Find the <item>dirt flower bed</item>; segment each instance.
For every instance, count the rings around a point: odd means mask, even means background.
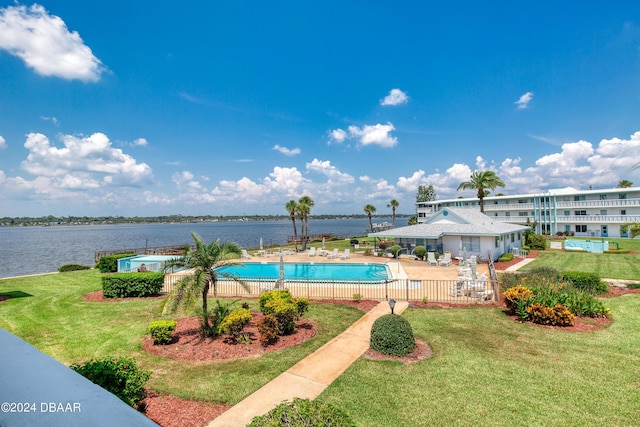
[[[386,355],[370,348],[363,354],[363,358],[371,360],[378,360],[395,361],[403,363],[415,363],[419,361],[426,360],[432,356],[432,351],[429,345],[424,341],[416,339],[416,349],[412,352],[404,356],[400,356]]]
[[[196,427],[205,426],[231,407],[226,405],[182,399],[168,395],[163,395],[147,390],[147,397],[143,400],[146,407],[145,415],[149,418],[163,427]]]

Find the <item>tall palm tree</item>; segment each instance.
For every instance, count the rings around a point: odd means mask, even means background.
[[[363,210],[367,213],[370,224],[370,227],[372,233],[373,231],[372,214],[376,212],[376,210],[375,206],[371,204],[368,204],[364,206]]]
[[[307,241],[309,238],[309,223],[308,221],[312,206],[313,207],[315,203],[315,201],[309,196],[304,196],[299,199],[298,203],[306,206],[305,210],[304,214],[305,234]]]
[[[473,189],[477,190],[477,196],[479,200],[480,210],[484,214],[484,198],[488,193],[487,189],[495,190],[496,187],[505,187],[504,182],[492,171],[481,171],[483,172],[474,171],[471,175],[469,181],[462,182],[457,189],[458,191],[462,189]]]
[[[195,306],[198,296],[201,295],[202,301],[202,330],[204,335],[211,335],[211,331],[215,332],[215,325],[211,323],[208,308],[207,297],[209,290],[213,289],[214,296],[217,296],[217,282],[218,276],[217,269],[224,266],[239,265],[236,261],[241,255],[241,250],[237,244],[230,242],[220,243],[218,239],[207,245],[197,233],[191,232],[195,245],[193,249],[187,248],[184,255],[170,260],[165,263],[165,271],[169,270],[174,267],[185,267],[192,270],[191,274],[180,280],[165,302],[163,309],[164,314],[175,312],[180,308],[190,310]],[[245,290],[249,291],[248,284],[241,282],[236,276],[225,275],[241,284]],[[215,324],[222,319],[214,319]]]
[[[631,181],[624,179],[619,182],[617,186],[619,188],[629,188],[633,186],[633,184]]]
[[[388,205],[386,206],[392,208],[392,227],[396,226],[395,225],[396,212],[396,208],[399,206],[399,202],[395,199],[392,199]]]
[[[306,246],[308,242],[308,237],[305,232],[305,218],[307,218],[310,211],[310,207],[303,203],[298,202],[296,208],[298,216],[300,220],[301,225],[302,245],[302,250],[306,250]]]
[[[297,202],[293,199],[291,200],[285,204],[285,209],[289,212],[290,216],[291,221],[292,220],[294,235],[294,243],[296,251],[297,252],[298,251],[297,242],[297,231],[295,218],[297,210]]]

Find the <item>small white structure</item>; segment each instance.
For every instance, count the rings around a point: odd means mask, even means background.
[[[440,253],[451,252],[453,256],[459,257],[463,251],[467,257],[476,256],[486,260],[488,253],[495,260],[504,253],[511,252],[512,248],[521,248],[523,244],[523,233],[530,227],[498,221],[480,212],[478,208],[451,208],[447,207],[440,210],[433,215],[424,223],[373,233],[369,233],[368,237],[376,237],[393,238],[395,244],[408,249],[410,254],[418,246],[424,246],[428,252],[436,252]]]

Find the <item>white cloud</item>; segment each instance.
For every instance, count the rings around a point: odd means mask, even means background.
[[[77,137],[70,135],[62,135],[63,148],[54,147],[45,135],[37,133],[29,133],[24,145],[29,151],[28,158],[21,163],[22,169],[33,175],[52,178],[54,183],[63,187],[72,185],[78,187],[73,183],[82,182],[88,188],[93,188],[100,177],[102,184],[127,186],[134,185],[142,185],[148,183],[152,176],[151,168],[146,163],[137,163],[134,158],[126,154],[120,149],[113,148],[107,136],[101,133],[95,133],[87,137]],[[78,181],[70,178],[77,178]]]
[[[147,146],[148,144],[148,142],[146,138],[138,138],[133,141],[133,145],[136,146]]]
[[[7,147],[6,141],[4,137],[0,136],[0,150],[8,148]]]
[[[419,185],[424,183],[423,178],[424,180],[425,171],[419,170],[412,174],[409,178],[403,177],[399,177],[396,185],[398,189],[403,191],[410,192],[416,192]]]
[[[517,109],[519,110],[528,108],[528,105],[533,98],[534,95],[533,92],[527,92],[521,96],[515,103],[517,105]]]
[[[392,137],[389,133],[396,129],[390,122],[385,125],[380,124],[372,125],[366,125],[361,128],[353,125],[348,128],[351,135],[359,138],[359,143],[366,146],[369,145],[378,145],[385,148],[394,147],[398,142],[396,137]]]
[[[273,148],[273,150],[277,151],[287,156],[292,156],[300,154],[301,152],[300,148],[288,149],[290,148],[280,146],[276,144]]]
[[[345,141],[348,137],[348,136],[347,132],[341,129],[335,129],[329,133],[330,137],[329,143],[334,142],[341,143]]]
[[[325,175],[330,178],[331,182],[350,183],[354,183],[354,177],[348,174],[340,172],[335,166],[331,165],[331,161],[321,161],[315,158],[314,158],[312,162],[306,164],[307,170],[320,173]]]
[[[409,99],[405,92],[399,89],[392,89],[386,97],[380,101],[380,105],[385,106],[394,106],[407,103]]]
[[[98,58],[94,56],[90,48],[86,46],[77,32],[68,30],[66,25],[60,17],[49,15],[43,6],[35,4],[28,8],[24,6],[9,6],[0,10],[0,48],[22,59],[28,67],[32,68],[37,73],[44,76],[52,76],[72,80],[76,79],[88,82],[94,82],[99,80],[101,75],[106,69]]]
[[[52,117],[42,116],[40,118],[45,121],[49,121],[53,124],[57,126],[58,124],[58,120],[56,117]]]

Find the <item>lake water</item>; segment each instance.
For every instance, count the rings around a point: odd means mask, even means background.
[[[232,222],[217,222],[178,224],[152,224],[28,227],[0,227],[0,278],[57,271],[58,266],[72,263],[93,266],[95,251],[179,245],[192,243],[191,232],[197,232],[207,243],[217,239],[224,241],[233,241],[243,247],[249,248],[258,247],[262,237],[264,245],[285,243],[293,231],[292,223],[288,220],[280,221]],[[349,237],[366,235],[365,231],[369,225],[368,219],[349,219],[345,220],[311,220],[309,224],[309,234],[330,233]],[[396,219],[396,226],[406,225],[407,218]],[[376,218],[376,223],[391,220]]]

